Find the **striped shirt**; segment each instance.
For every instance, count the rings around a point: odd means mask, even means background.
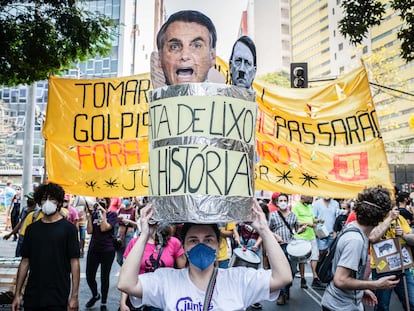
[[[272,232],[278,235],[282,238],[283,242],[283,243],[287,243],[291,241],[293,238],[293,236],[283,220],[280,216],[278,212],[276,211],[277,212],[272,212],[269,217],[269,227]],[[297,231],[299,228],[299,223],[297,217],[294,213],[290,212],[287,217],[285,217],[286,222],[288,223],[290,227],[293,232]]]

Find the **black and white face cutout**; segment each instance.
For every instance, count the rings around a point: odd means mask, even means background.
[[[254,65],[254,60],[253,55],[249,48],[245,44],[241,42],[237,42],[234,48],[233,56],[230,62],[230,70],[232,82],[233,85],[250,89],[256,73],[256,68]]]

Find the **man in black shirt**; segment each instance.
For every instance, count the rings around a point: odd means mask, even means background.
[[[34,195],[34,200],[42,208],[43,218],[33,223],[27,228],[21,251],[22,259],[18,270],[15,295],[12,305],[12,311],[20,310],[23,284],[29,271],[28,281],[24,293],[24,311],[55,311],[78,310],[79,303],[78,294],[80,275],[80,265],[79,261],[80,255],[78,236],[76,226],[63,218],[59,211],[63,204],[64,198],[64,191],[62,187],[53,183],[40,185]]]

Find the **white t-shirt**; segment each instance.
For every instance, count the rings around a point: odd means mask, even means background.
[[[152,273],[146,273],[139,276],[143,290],[143,295],[142,299],[135,297],[130,297],[132,304],[137,307],[143,304],[158,308],[160,308],[165,311],[198,310],[202,310],[205,297],[205,292],[196,287],[189,278],[188,268],[183,269],[161,268]],[[220,311],[228,311],[243,310],[252,304],[265,300],[275,301],[279,294],[279,290],[270,293],[270,282],[271,270],[257,269],[242,267],[233,267],[226,269],[219,269],[209,310]]]

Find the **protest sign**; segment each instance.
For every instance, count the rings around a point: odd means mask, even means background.
[[[173,222],[191,221],[196,222],[208,222],[246,220],[250,218],[252,199],[254,195],[254,158],[256,119],[256,105],[253,92],[240,88],[223,84],[202,83],[168,86],[153,91],[149,110],[150,128],[149,132],[150,158],[149,170],[150,174],[150,188],[149,193],[152,202],[156,208],[157,218]]]

